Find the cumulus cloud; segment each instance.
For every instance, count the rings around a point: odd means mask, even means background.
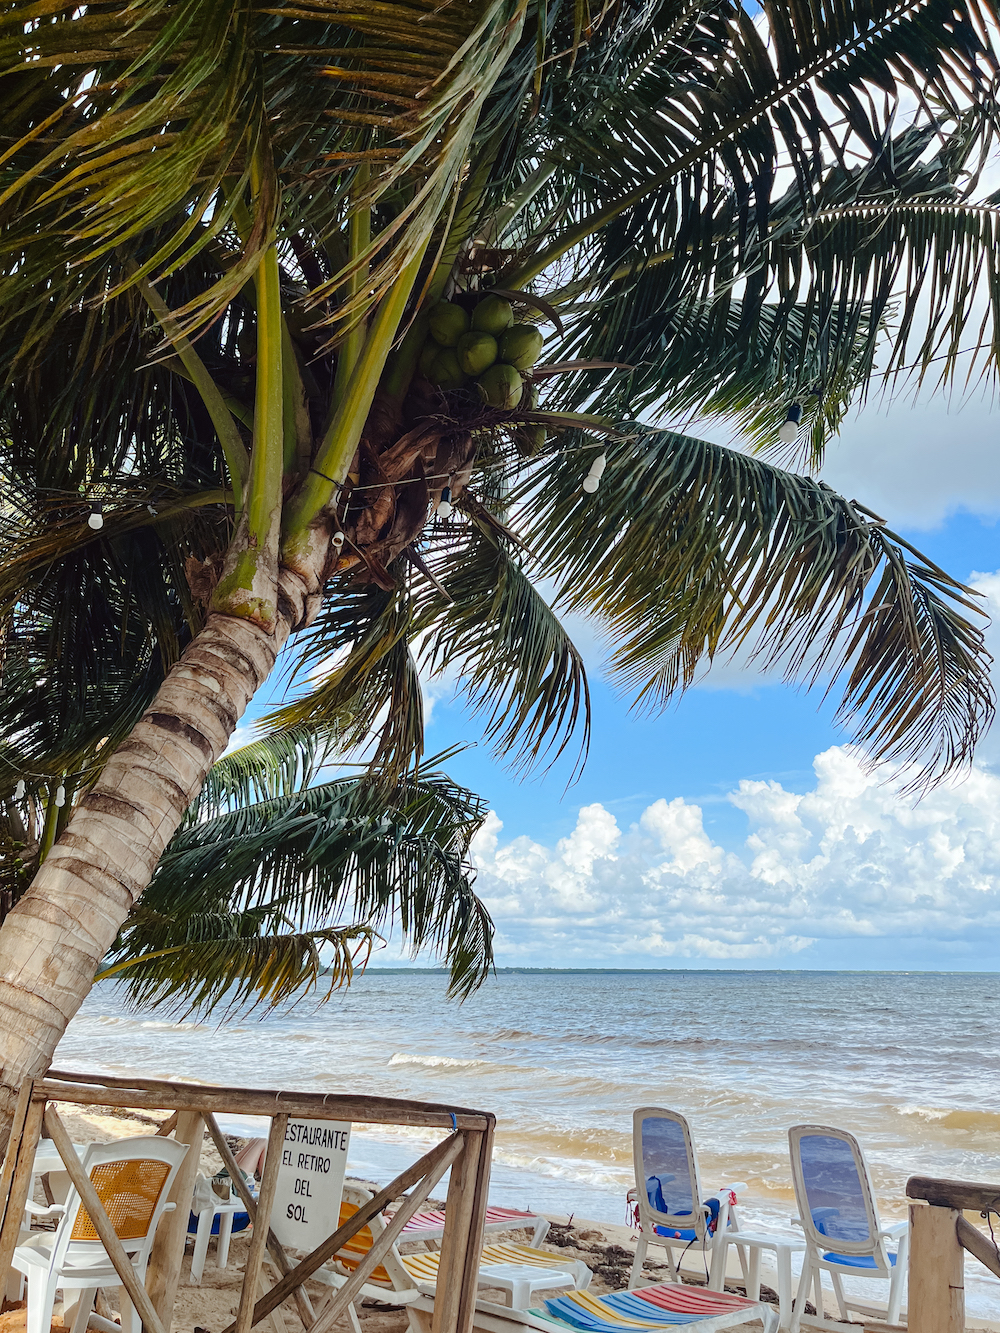
[[[1000,925],[1000,777],[979,766],[964,780],[943,786],[916,805],[898,794],[905,777],[866,773],[859,752],[842,745],[815,757],[815,786],[804,794],[789,793],[778,782],[742,781],[728,798],[747,817],[748,837],[738,853],[717,846],[705,831],[701,808],[680,798],[654,800],[635,825],[623,830],[601,803],[582,807],[573,833],[550,848],[523,836],[504,842],[502,821],[492,813],[474,845],[479,891],[495,916],[498,960],[504,965],[567,966],[643,966],[767,959],[788,963],[817,943],[893,937],[932,941],[972,940]]]

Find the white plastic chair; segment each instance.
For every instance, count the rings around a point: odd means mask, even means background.
[[[898,1323],[907,1274],[908,1248],[908,1223],[904,1221],[885,1228],[880,1224],[866,1161],[858,1141],[847,1131],[815,1125],[800,1125],[789,1129],[792,1174],[801,1225],[805,1234],[806,1252],[791,1323],[792,1333],[798,1333],[811,1283],[815,1287],[816,1323],[822,1324],[822,1272],[829,1272],[842,1320],[849,1319],[849,1310],[885,1318],[891,1324]],[[886,1280],[889,1285],[887,1306],[881,1307],[846,1299],[842,1279],[847,1276]],[[898,1239],[896,1253],[889,1252],[886,1241]],[[825,1320],[830,1328],[841,1327]]]
[[[716,1244],[721,1234],[738,1225],[734,1206],[735,1190],[746,1186],[739,1184],[723,1186],[718,1193],[718,1213],[713,1217],[713,1206],[705,1202],[692,1135],[686,1118],[679,1113],[659,1107],[640,1107],[633,1112],[633,1152],[640,1233],[628,1287],[633,1290],[640,1283],[649,1243],[664,1247],[672,1282],[680,1281],[674,1249],[685,1250],[696,1244],[701,1247],[709,1273],[709,1289],[721,1290],[724,1277],[724,1248]]]
[[[55,1232],[37,1232],[14,1250],[11,1266],[27,1280],[27,1333],[49,1333],[57,1290],[81,1292],[71,1333],[84,1333],[98,1288],[120,1284],[119,1277],[75,1188],[71,1188],[64,1203],[44,1207],[29,1205],[35,1216],[62,1217]],[[170,1188],[189,1147],[170,1138],[150,1136],[89,1145],[82,1162],[141,1282],[143,1283],[156,1228],[163,1212],[175,1206],[167,1202]],[[123,1289],[121,1308],[123,1333],[138,1333],[133,1308]]]

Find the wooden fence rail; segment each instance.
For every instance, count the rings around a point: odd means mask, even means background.
[[[1000,1223],[1000,1186],[916,1176],[908,1179],[906,1191],[910,1206],[910,1242],[908,1312],[908,1333],[965,1333],[964,1256],[969,1253],[1000,1278],[1000,1250],[991,1238],[970,1223],[963,1215],[963,1210],[975,1211],[986,1217],[996,1216]]]
[[[33,1178],[35,1152],[44,1126],[87,1210],[116,1271],[139,1313],[145,1333],[169,1333],[182,1262],[192,1193],[206,1127],[254,1224],[235,1320],[222,1333],[248,1333],[282,1303],[291,1300],[306,1333],[330,1333],[408,1221],[424,1204],[445,1172],[451,1169],[431,1333],[471,1333],[495,1122],[493,1115],[462,1108],[384,1098],[219,1087],[50,1071],[47,1076],[24,1083],[14,1113],[12,1132],[0,1177],[0,1290],[9,1272]],[[296,1264],[269,1228],[288,1118],[402,1125],[450,1132]],[[172,1111],[172,1117],[157,1131],[192,1145],[171,1190],[176,1211],[166,1214],[158,1231],[145,1286],[140,1283],[55,1108],[55,1102]],[[344,1284],[315,1312],[302,1284],[393,1200],[403,1199],[385,1229]],[[259,1197],[252,1199],[216,1119],[216,1114],[267,1116],[271,1126]],[[261,1270],[266,1253],[281,1275],[269,1291]]]

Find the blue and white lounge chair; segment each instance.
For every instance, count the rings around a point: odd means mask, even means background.
[[[799,1125],[789,1130],[792,1173],[799,1215],[806,1242],[806,1253],[791,1323],[792,1333],[798,1333],[810,1287],[814,1283],[816,1311],[822,1315],[822,1272],[829,1273],[842,1320],[849,1319],[849,1309],[887,1319],[890,1324],[898,1323],[907,1274],[908,1223],[904,1221],[884,1229],[879,1221],[868,1169],[859,1142],[847,1131],[815,1125]],[[886,1280],[889,1285],[887,1305],[881,1307],[846,1299],[842,1279],[847,1276]],[[810,1325],[837,1329],[843,1326],[817,1317]],[[893,1238],[898,1242],[895,1253],[890,1252],[886,1243]]]
[[[720,1291],[724,1273],[717,1260],[724,1250],[716,1245],[716,1238],[734,1224],[735,1185],[724,1186],[715,1197],[706,1199],[701,1184],[697,1158],[688,1122],[682,1114],[661,1108],[641,1106],[633,1115],[633,1149],[636,1186],[635,1192],[640,1232],[629,1285],[633,1290],[642,1279],[642,1271],[649,1243],[665,1247],[672,1281],[680,1281],[674,1250],[700,1246],[710,1273],[709,1286]]]

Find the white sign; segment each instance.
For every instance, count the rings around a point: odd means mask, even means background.
[[[351,1125],[327,1120],[303,1120],[290,1118],[287,1124],[270,1227],[283,1246],[310,1252],[338,1228]]]

